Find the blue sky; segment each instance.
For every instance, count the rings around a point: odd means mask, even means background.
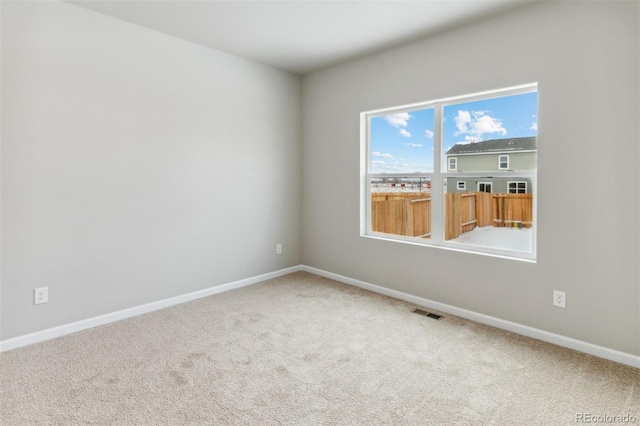
[[[531,136],[537,136],[537,94],[536,92],[445,106],[443,117],[443,153],[458,142],[471,143],[484,140]],[[433,108],[371,118],[371,173],[412,173],[433,171],[434,125],[434,115]]]

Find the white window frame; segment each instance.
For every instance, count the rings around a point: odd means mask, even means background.
[[[493,193],[493,182],[483,181],[478,181],[477,184],[477,191],[480,192],[486,192],[488,191],[481,191],[480,188],[481,185],[485,185],[485,189],[487,184],[488,185],[489,185],[491,190],[489,191],[488,192],[489,193]]]
[[[458,181],[457,180],[456,185],[457,190],[466,190],[466,181]]]
[[[442,119],[445,106],[539,91],[536,83],[504,89],[442,99],[392,108],[387,108],[360,113],[360,142],[361,146],[360,169],[361,189],[360,194],[360,237],[389,241],[483,255],[535,263],[537,252],[537,170],[522,172],[513,172],[501,171],[500,175],[508,173],[508,177],[527,179],[532,185],[533,206],[532,217],[533,227],[531,252],[522,252],[463,244],[444,240],[444,195],[446,178],[487,178],[487,172],[468,173],[448,170],[450,157],[445,157],[442,136]],[[371,118],[425,109],[434,108],[434,156],[433,173],[375,174],[370,171],[371,147],[369,143],[369,136],[371,131],[370,122]],[[427,239],[375,232],[372,231],[371,216],[371,179],[380,177],[419,177],[428,178],[431,183],[431,238]]]
[[[526,194],[528,188],[527,181],[508,181],[507,184],[507,191],[508,193],[519,194]],[[516,184],[516,192],[511,192],[510,184]],[[518,184],[524,184],[524,192],[520,192],[518,186]]]
[[[457,169],[457,157],[449,157],[447,161],[449,171],[456,171]]]
[[[498,169],[501,170],[509,170],[509,164],[510,162],[509,155],[505,155],[503,154],[498,156]],[[506,158],[506,166],[504,167],[502,167],[503,162],[502,159],[502,158]]]

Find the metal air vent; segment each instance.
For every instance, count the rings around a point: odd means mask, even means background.
[[[439,320],[444,316],[433,313],[417,308],[418,309],[413,310],[412,312],[417,314],[425,316],[434,319]]]

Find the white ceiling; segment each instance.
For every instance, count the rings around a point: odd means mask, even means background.
[[[299,74],[305,74],[348,59],[377,51],[426,36],[528,2],[524,0],[477,0],[367,1],[312,1],[296,0],[282,1],[260,0],[249,1],[235,0],[227,1],[135,0],[119,1],[85,0],[68,2],[88,9],[199,44]]]

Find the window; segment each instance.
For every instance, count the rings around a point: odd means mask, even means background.
[[[499,170],[508,170],[509,168],[509,155],[500,155],[498,158],[499,166]]]
[[[488,182],[478,182],[477,187],[478,192],[482,192],[491,193],[492,191],[492,183]]]
[[[508,193],[513,194],[523,194],[527,193],[527,182],[519,182],[509,181],[508,184]]]
[[[407,106],[361,113],[362,192],[361,213],[361,235],[429,246],[527,260],[535,260],[536,237],[535,214],[537,187],[537,86],[533,84],[497,91],[433,101]]]
[[[449,158],[448,166],[448,170],[457,170],[457,158],[453,157],[451,158]]]

